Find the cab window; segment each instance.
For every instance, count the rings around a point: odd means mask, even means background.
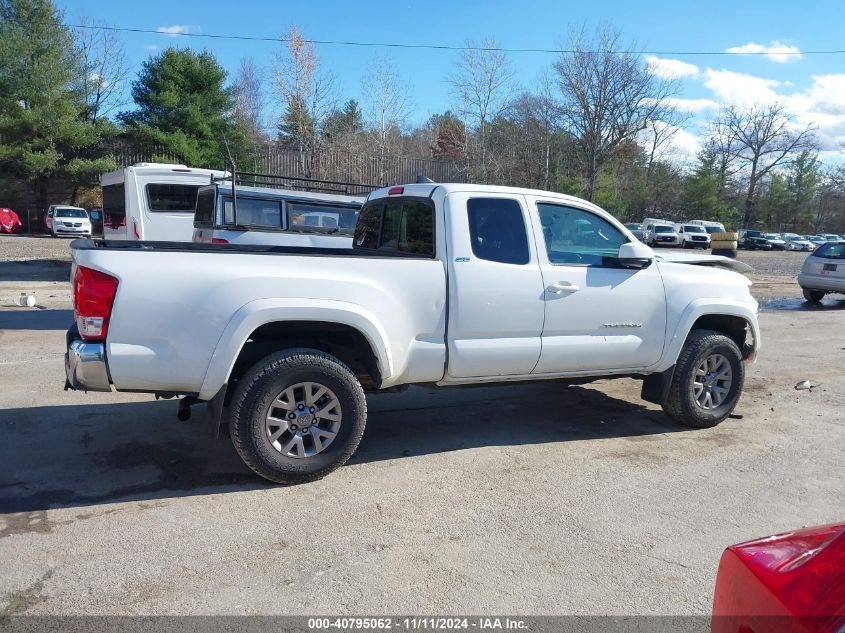
[[[547,255],[551,264],[575,264],[599,266],[618,266],[618,248],[628,241],[622,233],[608,221],[595,214],[588,211],[556,204],[537,203]]]
[[[525,223],[521,207],[516,200],[503,198],[473,198],[467,201],[467,211],[472,250],[475,256],[481,259],[508,264],[523,265],[530,261],[530,256]]]
[[[231,197],[224,199],[224,218],[226,223],[239,226],[274,229],[281,229],[281,202],[277,199],[242,198],[238,195],[237,199],[236,208],[233,209]]]

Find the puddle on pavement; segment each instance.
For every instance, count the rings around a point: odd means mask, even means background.
[[[787,298],[783,297],[761,300],[759,303],[759,309],[763,311],[819,311],[845,309],[845,299],[825,297],[820,304],[812,304],[801,298]]]

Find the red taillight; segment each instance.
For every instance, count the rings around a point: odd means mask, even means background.
[[[141,239],[137,223],[134,219],[132,223],[134,236],[136,240],[140,240]]]
[[[228,240],[220,238],[212,238],[211,243],[214,244],[229,244]]]
[[[717,577],[711,630],[715,633],[740,630],[763,631],[773,630],[824,633],[840,632],[845,624],[845,524],[821,526],[757,540],[729,547],[722,556]]]
[[[76,266],[73,281],[73,295],[74,317],[81,336],[85,341],[101,341],[106,338],[109,320],[118,284],[118,279],[99,271],[82,266]]]
[[[400,195],[404,193],[404,187],[400,186],[396,187],[391,187],[388,191],[388,195]]]

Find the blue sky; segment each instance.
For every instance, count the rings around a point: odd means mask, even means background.
[[[428,0],[424,2],[272,1],[205,2],[146,0],[142,4],[107,0],[57,0],[67,22],[83,17],[115,26],[148,29],[179,26],[196,33],[278,37],[294,22],[307,38],[315,39],[460,45],[468,38],[479,41],[492,34],[502,47],[560,48],[570,27],[610,21],[643,50],[672,52],[651,58],[650,65],[655,73],[672,73],[682,79],[681,107],[691,112],[692,119],[675,141],[679,154],[694,154],[704,123],[722,103],[782,100],[795,112],[800,123],[816,123],[826,159],[840,161],[839,145],[845,141],[845,55],[812,55],[804,51],[845,49],[845,0],[792,2],[755,0],[699,3],[671,1],[636,2],[613,0],[598,2],[525,1],[521,2]],[[446,80],[457,56],[457,52],[320,45],[317,50],[323,64],[335,75],[339,98],[360,97],[362,77],[375,54],[388,54],[409,89],[413,107],[410,123],[418,123],[452,104]],[[252,57],[259,66],[268,67],[280,43],[176,37],[152,34],[120,33],[133,71],[156,50],[172,45],[211,50],[233,74],[241,57]],[[519,85],[530,88],[540,72],[552,65],[554,54],[514,53],[510,55]],[[746,50],[753,43],[758,50],[775,47],[775,55],[691,55],[696,51]]]

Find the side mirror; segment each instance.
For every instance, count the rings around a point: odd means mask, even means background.
[[[640,269],[645,268],[650,265],[655,258],[655,253],[650,247],[638,241],[625,243],[619,247],[618,258],[622,267]]]

